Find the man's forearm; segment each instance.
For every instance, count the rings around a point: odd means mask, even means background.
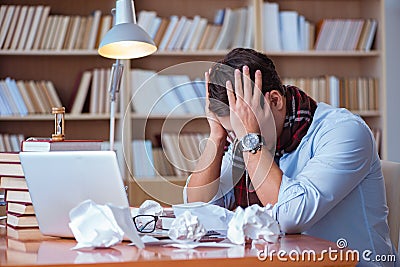
[[[256,194],[263,205],[274,204],[278,201],[278,197],[280,186],[282,179],[282,172],[278,166],[274,161],[273,157],[268,150],[264,145],[263,148],[255,154],[253,154],[250,152],[244,152],[243,156],[251,180],[256,190]]]
[[[219,186],[219,179],[222,161],[226,139],[221,137],[214,136],[210,136],[207,142],[205,149],[200,157],[195,171],[192,173],[191,178],[188,184],[187,189],[188,202],[193,202],[198,201],[207,202],[211,200],[216,194]]]

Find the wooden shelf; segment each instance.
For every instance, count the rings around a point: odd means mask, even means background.
[[[30,121],[34,120],[37,121],[41,121],[54,120],[54,115],[50,114],[36,114],[38,115],[17,116],[0,116],[0,121]],[[76,115],[66,114],[65,117],[66,120],[107,120],[111,117],[110,116],[109,114],[84,114]],[[116,114],[116,119],[120,118],[120,114]]]
[[[280,52],[274,51],[266,51],[264,52],[270,56],[279,57],[373,57],[380,56],[381,52],[379,51],[315,51],[312,50],[308,51],[284,51]],[[57,50],[59,51],[51,50],[0,50],[0,55],[9,56],[81,56],[83,55],[88,56],[92,55],[95,56],[99,56],[97,50]],[[150,57],[162,57],[169,56],[167,57],[183,56],[181,57],[190,56],[206,56],[204,57],[222,56],[226,55],[230,50],[213,51],[215,50],[199,50],[195,51],[158,51]]]
[[[99,55],[96,50],[44,50],[0,50],[0,55],[8,56],[77,56],[88,55],[99,56]]]

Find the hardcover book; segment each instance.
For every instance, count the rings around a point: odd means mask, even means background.
[[[22,227],[20,228],[27,227],[38,227],[38,223],[37,219],[35,215],[25,215],[15,214],[8,212],[7,215],[7,225],[9,225],[13,227]]]
[[[6,202],[10,202],[27,203],[32,203],[32,201],[28,190],[18,189],[16,190],[6,190]]]
[[[22,189],[26,190],[28,189],[25,178],[23,177],[15,177],[3,176],[1,177],[0,178],[0,189]]]
[[[21,151],[29,152],[36,151],[90,151],[101,150],[102,140],[67,140],[59,142],[55,142],[50,139],[35,139],[29,140],[29,139],[21,142]]]
[[[25,215],[33,215],[35,214],[33,205],[30,203],[22,203],[8,202],[7,205],[7,211],[11,213]]]

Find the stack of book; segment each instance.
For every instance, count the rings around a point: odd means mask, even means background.
[[[24,240],[34,240],[48,238],[44,236],[40,232],[26,181],[18,153],[6,153],[0,153],[0,189],[5,191],[6,211],[7,236],[15,239]],[[67,151],[102,150],[102,140],[68,140],[60,142],[52,142],[51,139],[34,139],[22,141],[21,146],[21,151]]]
[[[7,212],[7,236],[12,238],[25,240],[43,238],[44,236],[40,233],[26,182],[24,176],[18,153],[0,153],[0,188],[5,191],[5,199],[7,203],[6,214]]]

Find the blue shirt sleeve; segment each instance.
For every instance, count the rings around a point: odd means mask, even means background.
[[[348,120],[342,122],[332,123],[319,129],[308,142],[312,142],[311,146],[312,154],[310,158],[303,169],[299,171],[295,177],[290,177],[283,175],[277,202],[273,208],[273,213],[275,217],[279,222],[282,230],[287,233],[299,233],[305,231],[324,216],[336,205],[342,200],[368,175],[370,168],[372,156],[374,152],[373,148],[374,144],[371,133],[367,127],[363,122],[356,120]],[[306,152],[298,157],[310,157]],[[287,164],[296,164],[294,161]]]

